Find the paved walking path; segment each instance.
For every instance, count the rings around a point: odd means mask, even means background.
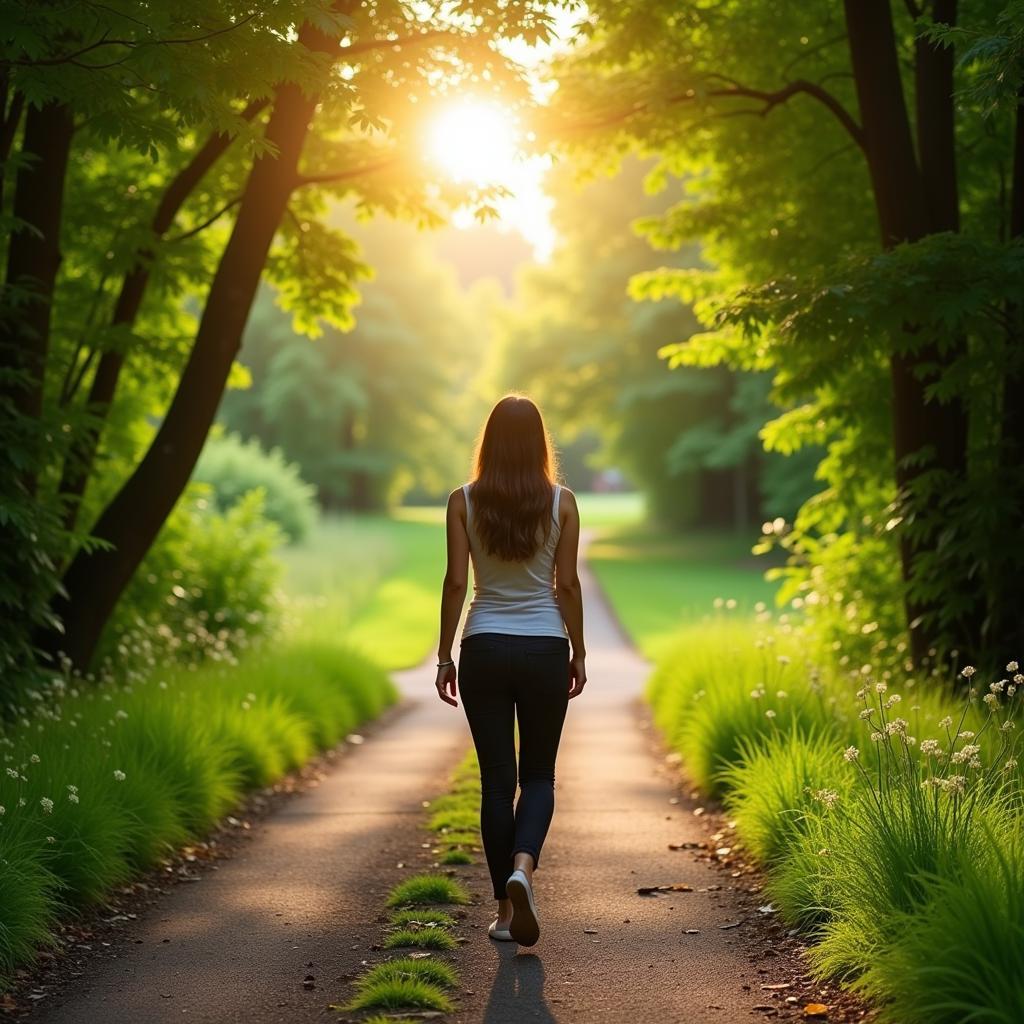
[[[485,937],[493,908],[482,865],[469,869],[471,888],[480,899],[462,923],[471,941],[457,953],[463,985],[452,1020],[460,1024],[540,1022],[729,1022],[750,1020],[756,997],[742,987],[753,971],[736,930],[720,928],[748,914],[729,890],[648,897],[636,895],[637,885],[686,882],[696,890],[724,883],[721,874],[667,845],[704,838],[687,802],[672,804],[673,782],[660,768],[636,701],[650,667],[629,647],[584,564],[583,577],[590,681],[584,694],[570,704],[558,766],[555,816],[535,886],[544,934],[532,950],[494,944]],[[344,757],[316,789],[296,797],[259,825],[253,841],[197,884],[176,886],[128,935],[116,959],[101,961],[87,975],[41,1005],[32,1018],[50,1024],[163,1024],[170,1021],[263,1023],[337,1020],[326,1005],[346,1001],[361,963],[381,958],[369,948],[380,939],[384,894],[425,857],[422,802],[443,792],[450,769],[469,745],[464,715],[435,698],[432,656],[425,666],[396,675],[409,704],[389,724]],[[313,989],[303,988],[307,974],[315,978]]]

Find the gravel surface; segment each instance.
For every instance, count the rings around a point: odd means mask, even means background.
[[[583,577],[590,681],[583,695],[570,704],[557,771],[555,816],[534,887],[543,926],[540,942],[528,950],[490,941],[485,934],[494,910],[483,863],[450,870],[474,893],[474,904],[459,912],[463,944],[454,956],[462,981],[455,1012],[444,1018],[456,1024],[599,1021],[621,1024],[801,1018],[808,1003],[826,1004],[829,1022],[862,1020],[864,1012],[850,1000],[809,980],[797,941],[785,934],[760,894],[760,877],[734,852],[729,823],[682,788],[678,767],[663,749],[638,698],[650,666],[632,649],[584,564]],[[434,862],[422,804],[444,792],[449,772],[470,741],[464,715],[433,696],[433,656],[422,666],[395,676],[406,698],[403,708],[316,776],[301,792],[251,824],[250,841],[235,845],[229,858],[195,872],[196,884],[176,885],[154,899],[140,899],[102,949],[79,951],[60,983],[42,988],[30,1020],[57,1024],[161,1024],[165,1022],[286,1022],[358,1020],[329,1008],[350,998],[353,978],[368,964],[381,962],[385,895],[396,882]],[[676,888],[641,895],[641,887],[672,886]]]

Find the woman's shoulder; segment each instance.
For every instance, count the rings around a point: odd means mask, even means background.
[[[578,506],[575,493],[567,486],[563,484],[559,486],[559,502],[558,506],[559,512],[559,519],[561,523],[564,523],[571,517],[579,518]]]

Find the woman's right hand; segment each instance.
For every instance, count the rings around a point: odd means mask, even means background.
[[[587,680],[585,664],[585,654],[573,654],[570,660],[569,672],[570,680],[570,684],[568,696],[571,699],[579,695],[583,690]]]

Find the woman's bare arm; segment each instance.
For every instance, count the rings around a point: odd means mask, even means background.
[[[438,651],[438,662],[452,661],[452,648],[468,587],[469,544],[466,523],[466,505],[463,490],[459,488],[449,494],[446,516],[447,567],[442,586],[440,609],[440,635]],[[456,669],[454,664],[438,668],[436,686],[441,699],[456,707]]]
[[[563,487],[560,502],[561,531],[555,554],[555,588],[556,598],[572,645],[570,698],[578,696],[586,682],[585,658],[586,652],[583,631],[583,614],[582,589],[577,570],[580,521],[577,503],[573,491]]]

